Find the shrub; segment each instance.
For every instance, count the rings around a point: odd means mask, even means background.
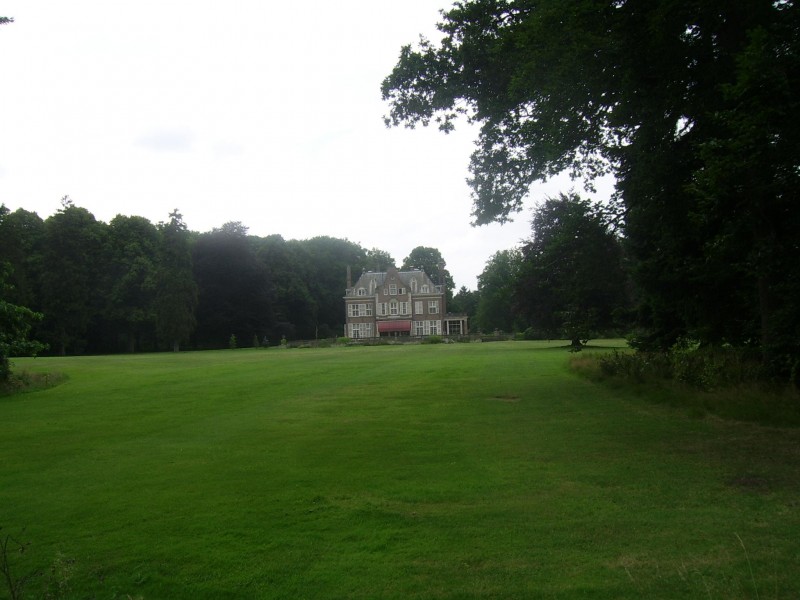
[[[423,344],[438,344],[443,342],[443,338],[441,336],[437,335],[431,335],[423,338],[422,341]]]

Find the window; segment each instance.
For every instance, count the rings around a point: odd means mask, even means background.
[[[394,300],[393,299],[389,306],[390,310],[390,315],[397,315],[398,313],[398,302]]]
[[[357,296],[365,296],[366,294],[366,289],[362,287],[360,288],[358,288]]]
[[[401,295],[405,295],[406,293],[406,289],[402,287],[400,289],[399,287],[398,293]]]
[[[424,321],[424,335],[438,335],[440,331],[440,321]]]
[[[407,302],[400,302],[399,305],[399,311],[401,315],[408,315],[409,313],[409,303]]]
[[[373,310],[371,304],[362,304],[352,303],[348,305],[348,317],[355,317],[372,316]]]
[[[389,295],[397,295],[397,285],[395,284],[390,284],[389,287]]]
[[[425,327],[424,328],[425,323],[422,321],[414,321],[414,328],[415,336],[422,336],[424,335]]]
[[[372,323],[355,323],[350,325],[350,337],[355,339],[365,337],[373,337],[372,328]]]
[[[421,287],[421,292],[424,293],[429,293],[429,287],[427,284],[423,284]]]
[[[417,291],[417,282],[416,278],[413,278],[411,281],[411,289],[412,293],[416,293]]]
[[[378,313],[376,313],[380,316],[384,316],[387,315],[387,303],[379,303],[378,306]]]
[[[431,300],[428,304],[428,310],[429,314],[438,314],[439,310],[439,305],[438,300]]]
[[[424,312],[423,305],[423,301],[415,301],[414,304],[414,313],[417,314],[423,314]]]

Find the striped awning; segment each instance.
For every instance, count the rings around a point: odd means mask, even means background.
[[[391,321],[379,321],[377,324],[378,332],[382,333],[393,332],[411,332],[412,322],[409,320],[393,320]]]

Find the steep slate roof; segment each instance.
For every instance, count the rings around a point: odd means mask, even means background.
[[[417,269],[409,271],[397,271],[398,277],[406,287],[411,287],[411,280],[416,276],[420,285],[427,283],[432,286],[435,285],[429,276],[422,270]],[[362,287],[368,289],[370,281],[374,280],[377,287],[383,285],[389,272],[375,272],[369,271],[362,274],[354,285],[355,289]],[[431,286],[432,293],[435,288]]]

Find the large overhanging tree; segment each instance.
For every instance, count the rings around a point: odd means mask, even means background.
[[[567,171],[589,184],[600,174],[614,173],[625,229],[643,298],[642,315],[651,332],[649,342],[666,346],[682,335],[693,335],[705,342],[758,343],[769,357],[797,355],[800,326],[796,300],[800,287],[798,180],[800,176],[800,66],[798,12],[794,0],[683,0],[464,0],[442,15],[442,40],[404,47],[395,68],[382,84],[383,98],[389,102],[388,125],[436,124],[446,133],[463,117],[481,127],[470,165],[475,224],[504,221],[521,208],[532,183]]]

